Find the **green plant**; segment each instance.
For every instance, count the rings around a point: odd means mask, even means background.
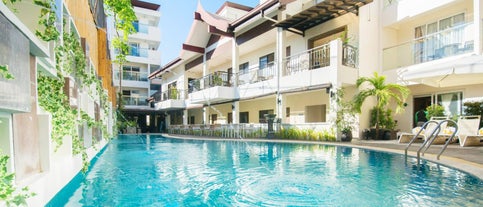
[[[353,108],[357,113],[361,113],[361,109],[363,104],[365,100],[371,97],[375,98],[376,103],[374,107],[376,108],[376,119],[375,123],[376,133],[377,138],[379,134],[380,123],[379,121],[380,117],[379,113],[386,111],[388,106],[393,99],[397,107],[396,108],[395,113],[398,113],[402,111],[404,106],[405,100],[409,94],[409,89],[405,86],[397,84],[387,83],[384,81],[386,80],[385,76],[379,76],[377,72],[374,72],[374,77],[360,77],[356,82],[356,86],[360,89],[359,93],[354,96],[353,103]],[[390,111],[386,116],[392,116]],[[362,84],[367,83],[366,86]]]
[[[466,102],[462,105],[464,105],[464,111],[466,115],[480,115],[480,123],[479,128],[483,127],[483,101],[474,101],[472,102]]]
[[[22,205],[23,206],[27,206],[26,200],[30,197],[35,196],[35,193],[31,193],[27,187],[22,188],[20,191],[16,188],[14,183],[15,181],[15,177],[14,173],[8,173],[7,169],[7,165],[9,156],[4,155],[0,154],[0,201],[4,201],[8,207],[13,205],[18,206]]]
[[[213,75],[213,82],[214,86],[221,86],[223,85],[223,81],[219,73],[217,72],[216,71]]]
[[[429,121],[432,117],[442,116],[445,116],[445,110],[443,106],[436,104],[432,104],[426,108],[427,113],[426,117]]]
[[[8,65],[0,65],[0,77],[2,77],[2,75],[5,79],[10,80],[16,78],[9,72],[8,67]]]
[[[379,126],[384,129],[389,129],[393,130],[396,126],[396,124],[392,116],[392,110],[390,109],[379,109],[375,107],[372,109],[371,110],[371,115],[370,124],[371,126],[375,126],[377,121]],[[378,113],[377,110],[380,110]],[[379,116],[379,118],[375,117],[378,116]]]
[[[354,111],[350,102],[345,102],[344,99],[344,88],[339,88],[341,89],[336,90],[335,97],[336,109],[335,110],[336,115],[335,124],[338,130],[339,130],[344,133],[348,133],[352,131],[355,123],[356,119]]]
[[[178,98],[178,91],[177,89],[173,87],[174,88],[170,88],[170,99],[175,100],[179,99]]]

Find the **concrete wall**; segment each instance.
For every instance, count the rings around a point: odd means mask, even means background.
[[[31,77],[29,61],[29,41],[24,34],[20,31],[0,12],[0,65],[4,66],[8,65],[8,70],[15,78],[12,80],[7,80],[2,76],[0,76],[0,110],[10,110],[23,112],[27,112],[31,111],[31,105],[30,94],[31,94],[30,81]],[[35,92],[35,87],[33,91]]]

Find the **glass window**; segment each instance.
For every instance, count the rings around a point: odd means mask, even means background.
[[[445,113],[445,114],[450,116],[451,117],[458,116],[462,114],[462,92],[450,92],[452,93],[447,93],[437,94],[436,97],[436,103],[444,107]]]
[[[240,112],[239,115],[240,115],[239,118],[240,123],[249,123],[249,112]]]
[[[263,56],[259,58],[259,69],[263,69],[269,66],[269,64],[271,64],[274,60],[274,53],[270,53],[270,54]]]
[[[242,74],[246,74],[248,71],[249,66],[249,62],[246,62],[239,65],[239,73]]]
[[[259,113],[259,123],[267,123],[265,115],[270,114],[274,114],[274,110],[272,109],[268,110],[260,110]]]

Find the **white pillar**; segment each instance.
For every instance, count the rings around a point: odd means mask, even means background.
[[[473,16],[474,26],[473,30],[474,32],[474,52],[478,55],[482,53],[482,49],[481,44],[483,40],[482,39],[483,34],[481,33],[483,26],[482,21],[482,17],[483,7],[483,3],[479,0],[473,0],[474,8]]]
[[[239,64],[239,50],[238,45],[236,42],[236,37],[232,37],[232,68],[233,74],[235,74],[234,80],[234,85],[233,90],[239,90],[238,87]],[[239,101],[234,101],[232,104],[232,120],[234,124],[238,124],[239,122]]]
[[[203,107],[203,124],[210,124],[209,121],[209,106],[207,107]]]
[[[283,58],[284,60],[284,31],[282,27],[278,27],[277,29],[276,44],[276,49],[275,53],[276,57],[276,64],[277,78],[276,76],[277,84],[277,90],[275,103],[276,105],[276,112],[277,118],[282,118],[283,114],[282,100],[282,96],[280,93],[280,81],[283,69],[284,69]]]
[[[188,125],[188,110],[186,109],[184,110],[183,111],[183,118],[182,116],[183,120],[183,125]]]

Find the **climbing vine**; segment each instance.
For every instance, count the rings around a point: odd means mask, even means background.
[[[8,65],[0,65],[0,77],[3,77],[8,80],[9,80],[16,78],[10,73],[8,69]]]
[[[14,184],[15,180],[15,176],[14,173],[8,173],[7,168],[7,164],[9,156],[0,154],[0,201],[4,201],[8,207],[9,206],[16,205],[14,206],[26,205],[26,199],[35,195],[35,193],[30,193],[28,189],[29,188],[25,187],[20,190],[17,189]]]

